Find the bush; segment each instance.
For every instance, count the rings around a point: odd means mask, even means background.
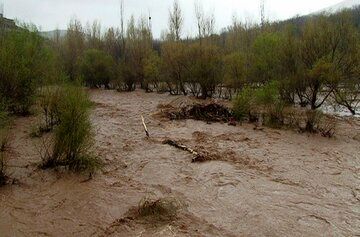
[[[309,110],[307,111],[306,112],[306,122],[305,131],[308,132],[313,133],[317,133],[319,128],[319,126],[323,117],[324,116],[322,112],[315,110]]]
[[[0,152],[0,186],[2,186],[6,184],[8,178],[6,174],[6,166],[4,154],[3,152]]]
[[[7,148],[9,143],[9,135],[8,128],[4,128],[0,129],[0,152],[4,152]]]
[[[57,86],[48,86],[40,89],[39,98],[39,106],[40,106],[43,117],[44,127],[42,127],[42,130],[47,131],[51,131],[55,125],[58,125],[60,121],[59,115],[60,109],[60,105],[61,101],[63,98],[63,91],[61,87]]]
[[[1,105],[0,107],[0,186],[5,185],[7,181],[8,178],[6,174],[6,173],[5,152],[8,145],[8,133],[9,119],[6,112],[1,108]]]
[[[145,197],[140,201],[138,209],[138,215],[141,217],[151,217],[152,221],[154,219],[162,221],[165,221],[173,219],[178,213],[182,206],[182,203],[178,200],[174,198],[170,197],[156,199],[148,197]]]
[[[271,106],[270,104],[267,110],[267,114],[265,122],[268,126],[275,128],[279,128],[284,125],[284,119],[285,115],[284,114],[285,105],[281,100],[277,101],[273,104]]]
[[[330,138],[334,136],[336,131],[336,120],[334,117],[330,116],[325,116],[323,120],[321,122],[319,126],[319,130],[320,134],[324,137],[326,137]]]
[[[238,94],[233,103],[233,108],[235,117],[239,120],[243,120],[250,116],[250,112],[251,114],[251,109],[254,103],[253,102],[254,90],[249,87],[246,87]]]
[[[9,137],[9,131],[10,119],[7,112],[6,113],[3,107],[5,106],[0,106],[0,152],[4,152],[6,149],[8,145]]]
[[[54,128],[54,127],[60,123],[59,112],[60,114],[60,104],[62,99],[64,95],[63,92],[63,88],[60,86],[45,86],[39,89],[38,101],[38,105],[41,111],[41,119],[39,123],[35,124],[31,127],[30,133],[30,137],[35,138],[39,138],[45,133],[51,132]]]
[[[94,49],[86,50],[80,64],[81,74],[85,81],[87,86],[94,87],[92,88],[103,85],[107,88],[109,88],[109,83],[114,79],[115,73],[115,63],[111,56],[102,51]]]
[[[265,124],[272,127],[281,127],[284,123],[284,115],[285,103],[281,100],[279,95],[278,84],[273,82],[262,87],[257,89],[253,89],[249,87],[245,87],[238,95],[234,101],[234,111],[235,117],[239,120],[243,120],[247,118],[251,121],[257,121],[261,115],[264,119]]]
[[[273,81],[260,88],[256,90],[255,95],[255,102],[260,109],[262,110],[263,116],[265,120],[265,124],[271,127],[276,127],[274,128],[281,127],[284,123],[284,115],[285,103],[281,100],[279,90],[279,85],[277,82]]]
[[[25,115],[29,113],[30,106],[32,105],[36,91],[36,87],[43,82],[49,79],[54,71],[54,59],[51,51],[46,47],[43,39],[36,32],[32,32],[28,30],[22,30],[20,31],[13,31],[9,32],[1,39],[0,52],[0,99],[5,102],[9,111],[19,114]]]
[[[258,88],[255,92],[254,97],[255,95],[255,103],[259,105],[266,106],[274,104],[279,102],[280,100],[279,94],[278,83],[274,81],[273,81],[260,88]]]
[[[45,158],[43,166],[45,168],[56,166],[64,166],[73,171],[88,171],[92,172],[99,167],[100,163],[99,159],[91,154],[90,150],[93,143],[93,137],[92,128],[89,116],[90,101],[85,91],[78,87],[72,86],[66,86],[64,89],[64,95],[59,107],[59,117],[60,123],[55,130],[52,154]]]

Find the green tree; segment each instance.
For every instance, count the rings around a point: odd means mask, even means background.
[[[79,75],[79,71],[78,64],[79,60],[82,56],[85,49],[85,36],[83,28],[80,21],[76,19],[72,19],[69,24],[65,38],[64,43],[64,53],[63,58],[64,66],[65,70],[71,81],[75,81]]]
[[[144,84],[146,85],[145,88],[149,91],[151,90],[149,85],[151,85],[157,90],[158,90],[160,85],[161,79],[161,66],[162,62],[161,59],[157,53],[158,52],[153,51],[145,61],[144,68],[144,73],[145,79]]]
[[[170,41],[162,44],[161,55],[163,63],[163,67],[162,74],[164,75],[166,83],[168,84],[168,87],[171,94],[176,94],[183,93],[185,96],[187,93],[185,86],[186,82],[186,78],[188,59],[186,53],[186,47],[185,43],[179,42]]]
[[[234,92],[236,93],[243,88],[246,83],[246,78],[247,74],[246,69],[246,62],[245,58],[242,53],[236,52],[234,52],[224,56],[224,80],[226,87],[232,88],[236,91]]]
[[[87,85],[91,87],[95,87],[103,85],[107,88],[109,88],[109,83],[114,79],[115,71],[115,63],[112,57],[104,52],[99,50],[93,49],[85,51],[84,55],[81,61],[80,66],[81,74]]]
[[[279,74],[280,58],[279,54],[281,47],[281,35],[277,33],[264,33],[258,37],[253,44],[250,62],[251,67],[250,70],[250,78],[253,83],[259,83],[264,84],[271,81],[276,80]]]
[[[9,32],[1,39],[0,52],[0,101],[6,103],[10,111],[19,114],[27,114],[34,100],[37,87],[48,81],[57,77],[55,68],[54,55],[50,47],[46,46],[44,39],[39,36],[36,29],[27,29]]]
[[[303,33],[301,45],[301,57],[305,70],[305,81],[308,88],[304,96],[310,105],[312,109],[316,109],[320,107],[344,80],[351,79],[359,69],[358,58],[355,52],[357,47],[356,40],[356,35],[354,38],[354,29],[346,16],[340,16],[333,22],[324,16],[308,21]]]
[[[215,91],[217,85],[221,84],[222,76],[222,56],[219,48],[211,44],[205,43],[201,44],[195,43],[189,46],[187,58],[189,78],[190,78],[191,82],[199,85],[201,89],[201,97],[205,99],[208,97],[212,97]]]

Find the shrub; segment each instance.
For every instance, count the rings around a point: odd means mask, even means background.
[[[8,110],[15,113],[24,115],[29,113],[30,106],[32,105],[36,91],[36,87],[43,82],[49,79],[54,71],[54,59],[51,51],[46,47],[43,39],[38,35],[36,31],[23,30],[21,31],[12,31],[7,33],[1,42],[0,51],[0,99],[6,102]]]
[[[258,88],[255,92],[254,97],[255,95],[255,100],[256,104],[263,106],[266,106],[274,104],[279,102],[280,100],[279,94],[278,83],[274,81],[273,81],[260,88]]]
[[[267,110],[267,114],[265,123],[269,126],[271,127],[278,128],[284,125],[284,114],[285,104],[281,101],[276,101],[274,104],[270,105],[269,106]]]
[[[330,138],[334,136],[336,131],[336,120],[334,117],[330,116],[324,116],[319,125],[319,127],[318,129],[320,133],[323,137],[327,137]]]
[[[58,125],[60,121],[59,115],[60,105],[61,101],[63,97],[63,92],[61,87],[57,86],[48,86],[40,89],[39,98],[39,106],[40,106],[43,117],[43,121],[45,126],[41,127],[40,126],[40,130],[47,131],[51,131],[55,125]]]
[[[3,106],[0,106],[0,152],[4,152],[6,149],[8,145],[9,137],[9,131],[10,119],[8,115],[4,110]]]
[[[4,154],[3,152],[0,152],[0,186],[2,186],[6,184],[8,178],[6,174],[6,166]]]
[[[7,181],[8,178],[6,174],[6,173],[5,152],[8,145],[8,134],[9,119],[6,112],[4,112],[3,107],[2,109],[0,105],[0,186],[5,185]]]
[[[8,128],[2,128],[0,131],[0,152],[4,152],[7,148],[9,143],[9,135]]]
[[[251,121],[257,121],[261,115],[264,119],[265,124],[272,127],[279,127],[284,125],[284,115],[285,103],[280,99],[278,87],[278,83],[272,82],[262,87],[257,89],[253,89],[249,87],[245,87],[238,95],[234,101],[234,112],[236,119],[243,120],[247,118]]]
[[[64,166],[73,171],[88,171],[92,172],[99,167],[100,163],[99,159],[91,154],[90,150],[93,143],[93,137],[92,128],[89,116],[90,101],[85,91],[78,87],[72,86],[66,86],[64,89],[64,95],[59,108],[59,117],[60,123],[55,130],[53,146],[53,149],[42,166],[46,168],[54,166]]]
[[[320,123],[323,118],[323,113],[319,111],[315,110],[309,110],[307,111],[306,112],[306,121],[305,131],[308,132],[313,133],[317,133],[319,128]]]
[[[163,221],[170,220],[176,216],[182,205],[180,201],[174,198],[170,197],[157,199],[153,199],[149,197],[145,197],[140,201],[138,209],[138,215],[141,217],[150,217],[153,219],[161,220]]]
[[[109,83],[114,79],[115,71],[115,63],[111,56],[102,51],[94,49],[86,50],[80,64],[81,74],[85,81],[87,86],[94,87],[103,85],[107,88],[109,88]]]
[[[254,103],[253,102],[254,90],[249,87],[246,87],[238,94],[233,103],[233,108],[235,117],[239,120],[243,120],[247,118],[250,114],[251,113],[251,109]]]

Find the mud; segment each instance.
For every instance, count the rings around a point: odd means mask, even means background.
[[[105,162],[105,167],[88,182],[86,175],[76,175],[60,170],[38,170],[37,165],[41,161],[37,149],[40,140],[30,138],[29,133],[36,118],[20,118],[16,120],[12,130],[10,149],[8,156],[8,173],[17,183],[0,188],[0,236],[353,236],[360,235],[360,149],[359,145],[360,121],[350,118],[339,120],[335,137],[330,139],[311,134],[300,134],[293,130],[254,129],[254,125],[245,124],[234,127],[223,123],[207,123],[202,121],[188,120],[171,121],[154,116],[158,111],[158,105],[168,103],[177,98],[169,95],[147,94],[141,91],[130,93],[96,90],[91,92],[91,98],[96,103],[91,115],[96,135],[94,150]],[[163,198],[173,197],[184,204],[175,218],[166,222],[150,218],[135,218],[131,211],[137,208],[141,200],[149,196]],[[204,151],[215,156],[209,162],[192,163],[192,154],[161,143],[166,139],[175,140],[193,149]],[[150,139],[146,139],[140,116],[144,116],[150,133]]]

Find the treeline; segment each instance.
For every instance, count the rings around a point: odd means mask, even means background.
[[[354,114],[358,102],[359,86],[359,59],[359,31],[354,21],[353,9],[333,15],[310,16],[301,24],[289,23],[246,24],[234,19],[233,24],[220,34],[214,34],[215,16],[204,13],[201,6],[196,6],[197,37],[191,39],[182,37],[183,19],[180,5],[176,0],[170,10],[168,30],[163,33],[160,41],[154,41],[147,17],[143,17],[136,21],[132,16],[126,27],[110,28],[104,34],[99,23],[95,22],[85,27],[76,19],[70,21],[66,38],[55,37],[50,44],[59,56],[63,70],[70,80],[82,79],[89,87],[103,87],[127,91],[135,90],[137,85],[146,91],[169,92],[173,94],[193,95],[204,98],[217,96],[231,99],[246,87],[260,87],[276,81],[281,99],[291,104],[296,103],[316,109],[320,107],[329,99],[347,108]]]
[[[51,41],[40,37],[34,26],[24,26],[13,31],[0,32],[0,99],[2,110],[17,114],[27,114],[34,101],[37,88],[62,81],[83,82],[90,87],[114,88],[120,91],[132,91],[138,86],[147,91],[168,92],[172,94],[192,95],[204,98],[217,96],[231,99],[247,87],[258,88],[272,83],[277,85],[279,97],[288,104],[298,104],[316,109],[330,99],[347,108],[354,114],[358,102],[360,73],[360,56],[359,30],[354,22],[354,12],[358,12],[359,8],[332,15],[311,16],[301,24],[296,24],[291,21],[287,23],[267,23],[262,25],[242,23],[234,18],[232,25],[220,34],[215,34],[215,19],[213,15],[205,13],[201,6],[197,5],[195,9],[196,14],[197,36],[192,38],[184,38],[182,32],[184,21],[180,6],[176,0],[169,12],[169,27],[162,35],[161,40],[154,40],[147,17],[143,17],[137,20],[133,17],[125,24],[122,16],[120,27],[102,30],[99,22],[84,26],[76,18],[70,21],[66,36],[62,37],[58,33]]]

